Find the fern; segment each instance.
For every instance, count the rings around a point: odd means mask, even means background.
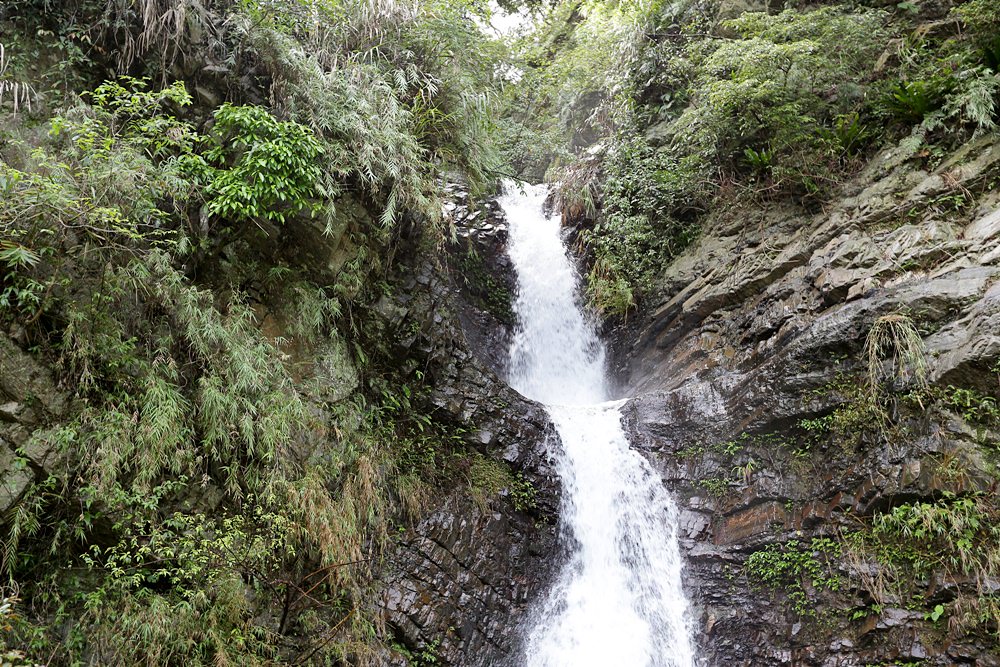
[[[950,95],[945,104],[945,117],[950,118],[958,117],[964,122],[973,124],[978,132],[988,132],[996,129],[997,100],[1000,95],[1000,75],[984,66],[962,73],[958,80],[955,91]]]

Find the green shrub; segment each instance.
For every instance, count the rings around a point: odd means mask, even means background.
[[[956,598],[941,611],[951,617],[950,626],[955,633],[983,629],[995,633],[1000,631],[995,621],[1000,615],[1000,600],[993,590],[993,582],[1000,571],[1000,525],[997,521],[997,508],[988,494],[958,495],[945,491],[939,499],[900,504],[886,512],[875,514],[869,531],[856,534],[851,538],[855,548],[863,553],[872,553],[883,568],[880,578],[880,586],[872,591],[880,601],[890,592],[902,599],[912,594],[920,596],[920,584],[936,573],[951,580],[968,579],[974,587],[972,591],[956,588]]]
[[[587,296],[589,301],[600,314],[623,316],[635,305],[635,296],[628,280],[617,271],[617,260],[598,255],[587,277]]]
[[[916,32],[905,41],[899,53],[898,79],[886,89],[882,106],[887,114],[905,125],[918,124],[921,138],[933,137],[939,140],[963,140],[968,138],[968,129],[978,132],[990,131],[996,127],[996,100],[1000,92],[1000,76],[995,68],[1000,21],[991,3],[968,2],[954,9],[954,15],[965,24],[965,30],[959,37],[943,39]]]
[[[681,219],[698,207],[707,180],[696,162],[680,159],[669,149],[655,148],[642,139],[622,133],[619,142],[603,162],[604,176],[601,186],[602,211],[597,224],[583,236],[594,255],[594,262],[588,277],[588,291],[591,301],[601,312],[622,314],[631,307],[639,296],[649,291],[661,266],[685,248],[695,236],[695,227]]]
[[[305,210],[315,213],[321,206],[321,180],[324,174],[318,161],[324,152],[322,145],[309,128],[294,122],[277,121],[265,108],[257,106],[236,106],[226,103],[214,112],[213,146],[205,152],[205,159],[214,168],[209,171],[206,186],[208,211],[225,218],[240,220],[264,219],[284,223],[289,215]]]
[[[343,3],[317,3],[306,10],[292,3],[256,3],[249,15],[234,17],[230,24],[234,40],[249,51],[248,57],[261,61],[271,77],[271,92],[291,118],[311,128],[327,142],[326,168],[331,174],[357,180],[381,207],[381,219],[387,229],[409,208],[434,221],[441,219],[437,180],[449,169],[464,175],[476,193],[493,184],[500,161],[492,141],[495,104],[495,55],[491,41],[483,36],[465,7],[449,3],[372,5],[354,0]],[[339,188],[325,184],[328,196],[333,197]]]
[[[983,56],[989,66],[996,70],[995,64],[989,64],[992,58],[994,63],[997,52],[998,39],[1000,39],[1000,7],[990,0],[969,0],[954,8],[953,13],[965,24],[977,46],[983,49]]]
[[[750,150],[758,152],[765,146],[776,177],[804,183],[822,179],[830,156],[822,138],[825,128],[837,124],[837,119],[860,111],[865,105],[863,84],[872,77],[871,66],[882,30],[883,14],[875,11],[846,12],[839,8],[829,7],[806,12],[787,10],[779,14],[748,13],[726,24],[741,36],[737,39],[723,41],[700,63],[688,106],[671,128],[675,139],[709,160],[732,166]]]
[[[973,126],[976,132],[991,131],[996,129],[997,101],[1000,96],[1000,75],[984,66],[980,66],[959,71],[955,76],[955,87],[947,97],[939,114],[931,116],[924,124],[930,129],[947,128],[956,121],[961,124]]]
[[[160,91],[148,91],[144,81],[125,79],[119,82],[106,82],[89,94],[94,106],[76,106],[50,121],[50,144],[23,150],[19,165],[0,163],[0,229],[5,237],[2,248],[7,271],[0,279],[2,314],[36,321],[58,295],[73,289],[72,277],[101,269],[102,260],[137,247],[167,246],[177,242],[171,216],[182,215],[191,201],[195,185],[189,174],[187,160],[200,161],[194,152],[201,139],[191,127],[166,111],[168,103],[183,107],[191,102],[181,83]]]

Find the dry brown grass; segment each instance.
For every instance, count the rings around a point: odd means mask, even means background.
[[[868,391],[872,398],[877,397],[881,383],[884,379],[888,378],[903,385],[915,385],[919,389],[925,389],[927,385],[927,366],[923,342],[911,318],[903,313],[893,313],[882,316],[875,320],[865,341],[864,354],[867,365],[867,377]]]

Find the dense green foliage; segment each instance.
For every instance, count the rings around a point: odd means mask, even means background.
[[[370,592],[383,549],[397,527],[418,516],[429,496],[460,488],[484,506],[503,494],[518,508],[531,509],[533,489],[504,464],[468,448],[460,425],[432,418],[420,359],[397,360],[393,332],[384,330],[370,305],[386,291],[404,226],[433,246],[447,232],[440,217],[443,178],[464,178],[476,191],[492,188],[500,166],[492,136],[497,46],[476,27],[483,10],[460,3],[207,2],[149,0],[133,3],[82,2],[71,7],[24,0],[1,9],[0,107],[13,112],[0,127],[0,325],[52,369],[72,404],[65,415],[49,415],[14,462],[34,479],[2,522],[3,655],[62,664],[364,664],[384,640]]]
[[[924,15],[903,5],[876,10],[852,3],[801,4],[777,13],[747,12],[730,19],[718,16],[718,3],[607,3],[594,0],[561,4],[548,13],[538,32],[522,40],[517,50],[523,75],[506,93],[516,127],[506,128],[516,156],[514,166],[536,176],[547,169],[563,183],[563,215],[586,223],[584,239],[591,251],[590,294],[595,307],[608,314],[621,314],[653,289],[661,266],[696,236],[703,213],[734,199],[789,197],[813,206],[821,202],[878,147],[902,140],[909,153],[934,152],[995,126],[1000,79],[997,72],[997,9],[985,2],[957,3],[951,14]]]
[[[801,616],[816,616],[815,606],[816,596],[824,590],[837,591],[842,583],[836,568],[842,552],[840,543],[828,538],[813,538],[807,546],[794,539],[780,546],[771,546],[750,555],[745,562],[744,571],[754,584],[768,587],[777,591],[782,591],[789,601],[792,609]]]
[[[13,464],[32,481],[3,520],[0,658],[61,664],[363,664],[389,645],[370,596],[384,546],[437,495],[460,488],[484,508],[500,496],[520,511],[534,508],[534,490],[520,473],[468,445],[468,425],[440,418],[430,400],[432,352],[395,345],[422,332],[408,319],[396,332],[379,320],[376,304],[387,294],[404,243],[439,244],[449,233],[441,214],[444,180],[463,179],[477,197],[509,174],[560,181],[558,205],[587,253],[589,298],[602,315],[623,315],[657,291],[664,265],[700,234],[707,214],[738,202],[792,202],[807,211],[820,205],[877,150],[890,145],[930,164],[962,140],[996,130],[1000,79],[1000,11],[992,0],[919,8],[916,3],[792,3],[780,11],[721,16],[715,1],[507,3],[534,9],[537,28],[501,44],[480,29],[490,12],[483,3],[449,0],[415,3],[315,0],[138,0],[131,2],[13,0],[0,7],[0,321],[3,334],[53,370],[66,411],[44,415]],[[989,493],[964,491],[900,503],[863,519],[848,543],[859,559],[873,559],[885,577],[871,595],[897,601],[938,572],[974,584],[928,615],[996,632],[997,508]],[[951,414],[983,440],[999,419],[996,399],[968,387],[929,388],[916,321],[897,312],[877,319],[866,345],[866,371],[829,387],[844,399],[834,411],[800,422],[804,443],[780,442],[800,460],[823,438],[837,438],[846,449],[866,439],[906,436],[891,415],[907,409]],[[763,549],[749,556],[745,572],[752,584],[784,589],[794,611],[805,616],[816,596],[838,592],[841,544],[826,538]],[[718,497],[753,478],[771,441],[721,443],[734,466],[701,484]],[[485,310],[508,323],[510,297],[472,254],[459,262]],[[414,664],[435,664],[435,646],[395,646]]]
[[[295,122],[280,122],[261,107],[225,104],[214,112],[215,145],[206,154],[205,159],[213,168],[208,170],[206,188],[208,211],[214,215],[238,220],[260,218],[284,222],[289,213],[295,213],[305,209],[315,210],[320,194],[319,183],[324,173],[318,162],[324,151],[319,139],[307,128]]]
[[[880,576],[869,581],[870,592],[879,603],[892,599],[910,600],[928,606],[927,616],[931,620],[947,619],[954,633],[979,630],[998,633],[997,620],[1000,615],[1000,600],[991,586],[1000,567],[1000,530],[997,526],[998,511],[994,502],[983,494],[958,495],[945,491],[939,500],[904,503],[874,517],[871,531],[851,535],[850,542],[855,550],[874,553],[880,568]],[[956,588],[956,594],[944,604],[929,606],[926,601],[928,594],[917,586],[935,576],[951,581],[968,583]]]

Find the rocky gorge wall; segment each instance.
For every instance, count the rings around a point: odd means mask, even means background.
[[[1000,200],[995,188],[1000,148],[993,140],[973,141],[934,169],[902,160],[893,149],[877,157],[825,210],[813,214],[777,202],[712,213],[701,238],[662,273],[660,301],[615,339],[625,392],[632,397],[627,418],[634,445],[647,453],[683,507],[683,540],[704,660],[711,665],[997,665],[1000,653],[995,635],[952,632],[926,611],[938,603],[946,605],[971,582],[940,577],[916,581],[921,604],[889,595],[875,600],[871,580],[879,568],[872,558],[851,555],[844,538],[870,524],[873,515],[907,502],[933,501],[945,494],[996,493],[995,425],[977,425],[939,404],[909,408],[897,397],[889,408],[895,428],[883,430],[872,422],[816,431],[817,420],[835,421],[846,413],[865,377],[865,339],[880,317],[901,313],[915,322],[923,341],[929,383],[944,392],[966,387],[997,397],[996,361],[1000,353]],[[790,570],[764,586],[747,564],[752,553],[804,555],[823,569],[823,576]]]
[[[622,395],[632,397],[625,410],[630,437],[655,465],[680,504],[688,590],[695,607],[694,627],[704,665],[1000,665],[997,639],[987,631],[956,632],[927,612],[974,589],[970,581],[940,575],[915,582],[918,595],[908,601],[872,585],[880,567],[873,557],[851,547],[847,537],[870,526],[873,516],[906,502],[933,502],[944,494],[996,493],[994,425],[971,424],[954,405],[938,400],[915,408],[899,395],[890,400],[891,429],[864,422],[871,414],[848,418],[866,378],[865,340],[878,319],[901,314],[915,322],[923,341],[931,393],[962,387],[997,396],[996,360],[1000,354],[1000,197],[996,192],[1000,145],[979,139],[932,169],[891,149],[878,156],[818,213],[788,203],[744,201],[711,213],[699,240],[664,269],[654,305],[607,330]],[[509,421],[490,428],[483,445],[506,443],[506,457],[531,475],[540,499],[531,522],[509,508],[483,514],[452,504],[425,518],[399,547],[386,600],[391,625],[413,645],[435,645],[447,665],[497,665],[517,647],[518,623],[540,592],[561,554],[554,551],[559,492],[544,458],[544,418],[531,403],[513,400],[505,411]],[[465,219],[459,207],[459,240],[451,256],[451,297],[472,362],[489,381],[454,386],[465,396],[511,391],[499,382],[510,323],[484,296],[512,287],[502,219],[495,208],[480,221]],[[766,582],[753,564],[753,554],[794,555],[818,570],[791,569]],[[484,264],[469,272],[470,248]]]
[[[816,433],[808,424],[842,412],[864,376],[863,345],[876,320],[903,312],[920,326],[932,387],[966,387],[997,396],[996,360],[1000,354],[1000,197],[994,189],[1000,166],[1000,145],[980,139],[932,169],[891,152],[878,156],[824,211],[810,212],[789,204],[748,202],[712,213],[699,240],[663,270],[658,301],[611,332],[617,376],[629,401],[625,415],[633,444],[649,457],[678,501],[696,635],[706,665],[1000,665],[995,639],[984,633],[954,633],[928,615],[927,604],[950,604],[969,582],[940,579],[917,582],[924,598],[919,606],[897,598],[874,599],[870,578],[876,566],[841,549],[836,557],[810,552],[839,583],[835,589],[798,575],[799,584],[764,585],[746,566],[752,555],[818,539],[836,542],[899,503],[941,498],[942,493],[996,492],[993,427],[970,424],[954,406],[938,401],[920,410],[894,398],[891,434],[870,428]],[[520,397],[502,381],[510,325],[509,296],[513,289],[502,218],[495,207],[470,211],[462,193],[454,191],[450,210],[459,231],[445,258],[432,250],[407,252],[392,273],[392,289],[373,306],[399,359],[423,358],[436,419],[462,425],[467,446],[503,462],[531,485],[528,502],[509,489],[484,502],[459,491],[440,494],[390,543],[381,570],[375,604],[385,624],[383,665],[423,664],[421,654],[443,665],[500,665],[516,654],[520,627],[562,556],[557,547],[559,488],[545,452],[552,431],[542,407]],[[4,507],[51,464],[48,451],[22,451],[32,431],[62,420],[71,409],[49,370],[7,337],[0,337],[0,436],[4,441]],[[941,464],[961,468],[961,474],[948,474]]]
[[[522,625],[536,597],[545,590],[557,559],[555,536],[559,493],[555,474],[548,463],[546,441],[554,435],[547,415],[540,406],[520,396],[501,380],[512,326],[509,296],[515,287],[505,251],[506,229],[501,212],[494,202],[485,209],[470,209],[464,193],[455,188],[447,208],[459,234],[440,266],[433,255],[422,255],[415,265],[405,263],[398,269],[403,288],[395,297],[386,297],[378,306],[394,327],[413,320],[422,333],[405,342],[427,346],[421,351],[432,361],[434,389],[431,400],[443,417],[468,426],[471,445],[506,462],[529,482],[531,498],[515,498],[509,490],[483,504],[458,493],[444,499],[403,534],[389,553],[380,602],[390,634],[415,652],[424,651],[441,665],[500,665],[516,654]],[[387,658],[386,664],[424,664],[399,654]]]

